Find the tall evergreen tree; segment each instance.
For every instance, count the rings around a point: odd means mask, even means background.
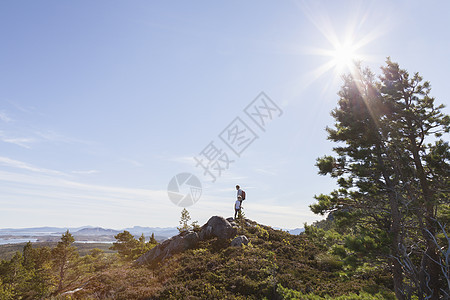
[[[110,249],[118,251],[119,255],[126,259],[130,259],[130,260],[135,258],[136,249],[139,249],[140,243],[140,241],[135,239],[133,235],[128,231],[127,232],[126,230],[116,235],[115,236],[115,237],[117,241],[112,244],[114,245],[110,247]],[[141,239],[141,242],[141,243],[145,244],[145,239],[142,234]]]
[[[404,153],[403,162],[403,183],[409,193],[409,197],[414,203],[414,211],[421,233],[426,244],[425,254],[422,258],[422,266],[419,272],[419,289],[426,295],[430,295],[437,300],[440,291],[439,278],[440,269],[438,263],[438,253],[434,241],[437,228],[437,209],[442,200],[449,201],[439,196],[440,191],[449,187],[440,185],[435,171],[431,165],[427,165],[427,159],[437,146],[447,144],[442,140],[437,140],[434,145],[425,143],[434,135],[439,136],[449,128],[449,117],[440,112],[444,105],[434,106],[434,99],[430,95],[430,82],[422,82],[422,78],[417,72],[412,76],[405,70],[399,68],[398,64],[392,62],[388,59],[387,66],[382,68],[381,85],[380,89],[389,108],[389,113],[387,117],[393,127],[399,129],[392,133],[392,140],[398,145],[402,145]],[[444,164],[448,164],[448,143],[447,146],[447,163],[442,155],[438,161]]]
[[[379,241],[386,241],[389,248],[396,296],[400,299],[411,298],[411,289],[405,285],[405,278],[412,282],[414,292],[421,299],[429,296],[434,299],[438,299],[440,292],[440,285],[437,249],[435,244],[437,208],[444,203],[448,204],[448,191],[445,186],[448,180],[437,179],[448,169],[449,145],[438,137],[449,130],[449,117],[440,112],[443,106],[434,106],[434,99],[429,96],[430,86],[428,82],[421,83],[422,79],[417,73],[412,77],[388,59],[382,70],[382,75],[378,81],[371,71],[358,66],[351,75],[344,76],[344,83],[339,93],[340,99],[332,115],[336,121],[334,128],[327,128],[330,140],[342,144],[334,149],[338,157],[326,156],[318,159],[317,165],[321,175],[329,174],[338,180],[339,188],[330,194],[317,196],[318,203],[311,206],[312,212],[319,213],[333,212],[338,222],[354,226],[365,234],[377,235]],[[414,264],[409,254],[413,249],[421,264]],[[421,233],[426,245],[422,247],[416,233]],[[437,135],[434,145],[424,143],[433,141],[433,135]],[[385,232],[389,233],[386,239]]]
[[[179,222],[180,226],[176,228],[178,229],[180,233],[184,231],[186,231],[192,229],[192,226],[188,224],[191,219],[190,215],[187,209],[185,208],[184,207],[181,213],[180,221]]]
[[[42,298],[48,295],[50,289],[52,278],[50,263],[51,261],[51,255],[50,248],[46,247],[33,248],[32,243],[28,242],[23,249],[23,266],[28,271],[29,277],[27,283],[22,292],[25,298]]]
[[[156,241],[154,233],[152,233],[152,234],[149,241],[150,244],[155,244],[155,245],[159,242]]]
[[[65,285],[65,280],[67,276],[68,271],[73,268],[78,256],[77,248],[72,245],[75,240],[71,233],[67,230],[62,236],[56,247],[52,249],[52,255],[54,262],[54,264],[58,271],[58,292],[62,291]]]

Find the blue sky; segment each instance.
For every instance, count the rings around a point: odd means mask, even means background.
[[[314,195],[331,191],[335,187],[332,179],[316,175],[315,158],[330,153],[333,144],[326,140],[325,127],[334,124],[329,113],[336,105],[342,69],[336,67],[328,54],[336,49],[336,43],[351,40],[359,59],[377,73],[387,55],[412,73],[417,71],[431,82],[437,102],[450,105],[447,89],[450,66],[450,4],[446,1],[222,1],[76,1],[1,1],[0,6],[0,192],[0,227],[71,226],[89,225],[116,228],[135,226],[177,226],[181,210],[168,199],[167,186],[172,177],[181,172],[193,173],[202,183],[202,195],[199,201],[188,208],[192,218],[202,224],[212,215],[232,216],[235,196],[234,185],[239,184],[246,190],[248,198],[244,203],[246,216],[264,224],[286,228],[295,228],[322,218],[308,211]],[[238,157],[217,137],[236,117],[240,117],[259,137]],[[212,141],[234,161],[213,183],[196,165],[194,158]],[[259,130],[243,111],[263,91],[284,113],[269,120],[265,131]]]

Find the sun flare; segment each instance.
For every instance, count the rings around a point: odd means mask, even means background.
[[[335,49],[331,53],[333,64],[338,72],[341,72],[351,70],[355,63],[358,59],[358,56],[356,52],[356,47],[352,43],[348,42],[346,43],[334,45]]]
[[[323,13],[320,5],[316,5],[304,3],[300,5],[303,12],[317,29],[322,44],[320,47],[306,46],[303,50],[305,54],[315,56],[322,56],[321,62],[312,70],[304,76],[306,85],[311,84],[325,74],[331,71],[333,73],[331,85],[335,84],[343,74],[354,74],[359,63],[364,64],[370,62],[378,61],[381,58],[367,53],[367,46],[372,43],[389,30],[389,22],[382,22],[377,26],[366,26],[367,12],[360,9],[357,4],[354,8],[354,13],[350,15],[346,23],[337,23],[328,15]]]

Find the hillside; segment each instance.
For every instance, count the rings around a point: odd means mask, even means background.
[[[231,299],[322,299],[327,296],[336,299],[394,299],[391,289],[392,278],[385,268],[379,267],[354,270],[347,270],[340,259],[329,254],[323,246],[312,241],[307,234],[295,235],[268,227],[249,220],[243,220],[237,224],[238,235],[245,235],[249,241],[248,246],[231,247],[230,243],[231,239],[223,239],[213,238],[199,241],[194,248],[183,251],[170,257],[155,265],[149,264],[138,266],[134,263],[116,260],[100,268],[88,278],[81,280],[66,289],[71,296],[77,299]]]

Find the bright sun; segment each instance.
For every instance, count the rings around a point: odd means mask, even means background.
[[[343,74],[355,74],[359,63],[366,63],[370,61],[377,61],[381,58],[365,53],[366,46],[376,40],[388,30],[389,22],[380,22],[378,26],[367,26],[366,21],[368,12],[360,10],[359,5],[355,4],[354,11],[348,18],[346,23],[335,23],[331,17],[324,13],[321,5],[308,4],[305,0],[300,6],[303,12],[316,28],[318,33],[320,33],[318,41],[322,43],[321,47],[306,46],[302,49],[304,54],[324,57],[318,59],[316,67],[303,76],[306,87],[311,84],[325,74],[331,71],[334,76],[330,76],[331,80],[327,83],[327,86],[335,86]],[[316,3],[314,0],[310,3]]]
[[[358,59],[358,55],[356,53],[356,47],[349,42],[345,42],[347,43],[333,45],[335,49],[331,53],[332,61],[334,65],[338,72],[342,72],[347,70],[351,70],[354,65],[356,60]]]
[[[332,30],[329,35],[326,35],[328,41],[330,45],[330,49],[320,48],[311,49],[311,54],[327,57],[326,61],[311,72],[313,73],[309,77],[311,82],[315,80],[328,71],[333,70],[335,75],[333,80],[340,78],[341,75],[349,73],[353,74],[358,63],[367,60],[368,56],[360,52],[361,48],[368,43],[371,39],[355,40],[352,36],[348,36],[341,41]]]

